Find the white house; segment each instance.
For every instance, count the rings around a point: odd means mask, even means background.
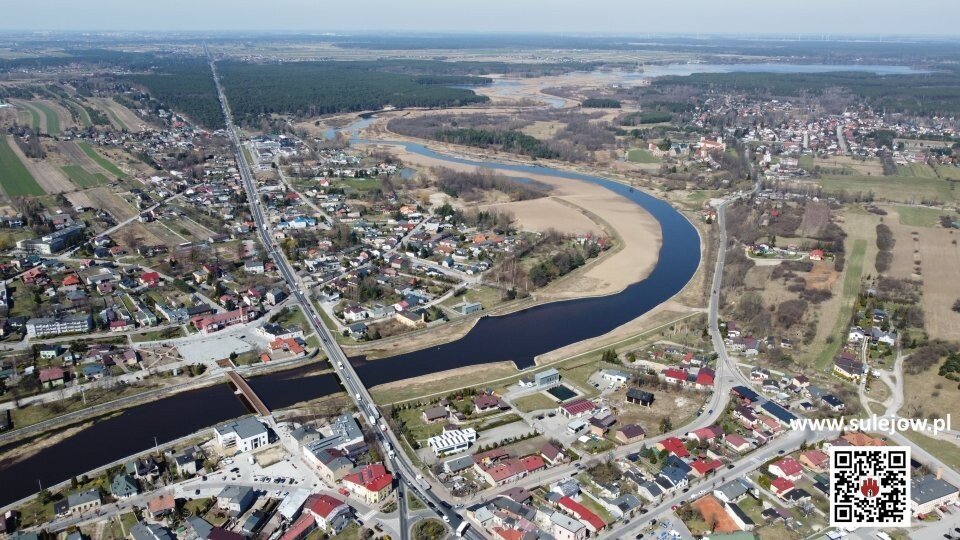
[[[472,428],[468,428],[461,430],[451,430],[443,432],[439,435],[428,438],[428,447],[432,448],[437,456],[464,451],[477,440],[477,432]]]
[[[239,420],[220,425],[214,428],[218,443],[224,451],[246,452],[264,446],[268,443],[268,432],[265,426],[253,417],[246,417]]]

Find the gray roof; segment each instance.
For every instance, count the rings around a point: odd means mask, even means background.
[[[473,466],[474,463],[472,455],[468,455],[448,460],[443,464],[447,469],[454,472],[467,469]]]
[[[224,488],[217,497],[219,499],[228,499],[241,502],[249,496],[251,495],[253,490],[249,487],[232,485]]]
[[[209,537],[210,532],[213,530],[213,526],[205,520],[196,516],[191,516],[186,519],[189,525],[198,539],[204,540]]]
[[[96,489],[92,489],[86,491],[74,494],[70,494],[68,497],[68,506],[72,507],[88,503],[94,501],[102,501],[99,491]]]
[[[242,439],[247,439],[267,433],[267,428],[254,417],[245,417],[238,420],[216,426],[214,430],[223,435],[234,433]]]
[[[958,488],[947,482],[932,475],[927,475],[922,477],[912,479],[911,484],[911,498],[913,502],[919,505],[927,503],[957,492]]]
[[[114,496],[121,497],[126,497],[139,493],[139,488],[135,480],[127,474],[119,473],[113,477],[111,484],[111,492]]]
[[[746,493],[751,487],[748,481],[741,478],[737,478],[728,482],[716,489],[720,492],[729,500],[734,500]]]
[[[560,512],[554,512],[550,517],[550,521],[568,531],[578,531],[586,527],[582,522],[581,522]]]
[[[139,522],[130,529],[130,534],[134,540],[176,540],[172,534],[164,528],[157,524],[144,524],[143,522]]]

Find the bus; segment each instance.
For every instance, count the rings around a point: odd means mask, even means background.
[[[463,520],[457,528],[456,531],[456,535],[459,539],[463,537],[465,532],[469,527],[469,523],[465,520]]]

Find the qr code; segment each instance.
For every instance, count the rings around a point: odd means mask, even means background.
[[[840,527],[854,525],[858,527],[910,527],[910,447],[896,447],[831,447],[829,451],[831,467],[830,478],[830,496],[831,526]]]

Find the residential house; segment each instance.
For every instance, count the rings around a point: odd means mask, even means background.
[[[378,504],[385,500],[393,491],[392,483],[393,477],[382,464],[377,463],[364,466],[344,476],[342,480],[345,487],[351,492],[356,494],[369,504]]]
[[[257,498],[257,494],[252,488],[244,486],[232,485],[223,488],[217,496],[217,507],[232,516],[237,516],[243,514],[253,505]]]
[[[617,430],[615,436],[616,440],[622,444],[629,444],[641,441],[645,437],[645,432],[641,426],[636,424],[629,424],[621,427]]]
[[[785,457],[768,466],[768,470],[772,475],[788,479],[794,482],[799,481],[802,477],[802,466],[800,462],[791,457]]]

